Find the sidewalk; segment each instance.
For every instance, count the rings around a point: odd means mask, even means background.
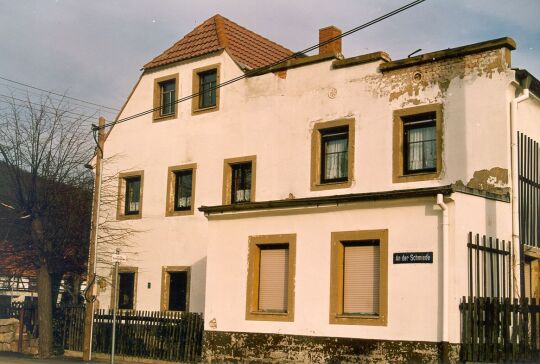
[[[82,358],[66,357],[58,357],[47,359],[43,359],[35,358],[31,356],[18,353],[0,352],[0,363],[3,364],[71,364],[75,363],[79,364],[86,363],[92,363],[99,364],[110,363],[108,358],[101,359],[101,358],[90,361],[83,361]],[[143,362],[133,361],[126,361],[118,359],[115,359],[115,364],[147,364],[147,361]]]

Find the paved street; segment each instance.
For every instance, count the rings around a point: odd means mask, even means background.
[[[22,355],[15,353],[5,353],[1,352],[0,355],[0,363],[3,364],[56,364],[83,363],[81,359],[71,359],[73,358],[67,359],[62,358],[48,359],[35,359],[31,357]]]

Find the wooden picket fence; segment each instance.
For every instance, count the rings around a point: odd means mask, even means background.
[[[116,327],[116,338],[115,353],[118,355],[170,361],[196,361],[200,359],[202,350],[203,322],[203,316],[199,313],[146,311],[120,311],[117,316]],[[111,353],[112,325],[112,310],[97,310],[94,317],[94,324],[93,347],[94,352]]]
[[[461,317],[461,350],[460,359],[464,361],[481,362],[523,362],[527,361],[536,362],[540,361],[540,306],[535,299],[512,299],[505,298],[463,297],[460,307]]]

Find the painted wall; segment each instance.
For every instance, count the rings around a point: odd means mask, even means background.
[[[192,266],[190,310],[201,311],[205,308],[205,269],[212,273],[211,260],[206,260],[207,242],[231,241],[232,237],[222,233],[209,235],[207,219],[197,209],[193,216],[165,217],[167,167],[197,162],[195,206],[222,204],[223,159],[251,155],[257,155],[256,201],[283,199],[293,194],[296,198],[444,185],[460,180],[467,184],[476,171],[496,167],[508,169],[507,149],[494,147],[507,141],[507,96],[505,91],[513,72],[506,69],[505,52],[496,50],[457,59],[381,73],[377,71],[377,62],[333,70],[329,61],[287,70],[285,79],[271,73],[243,80],[221,89],[219,112],[191,115],[191,102],[180,103],[178,119],[153,123],[151,114],[116,125],[108,137],[105,146],[105,158],[115,156],[106,167],[108,175],[123,171],[144,170],[144,183],[142,219],[121,222],[137,230],[127,265],[138,266],[137,309],[159,309],[161,267],[167,265]],[[392,184],[392,116],[395,109],[430,103],[442,103],[444,116],[443,171],[439,180]],[[338,119],[343,117],[354,118],[356,135],[354,177],[351,188],[310,192],[310,158],[311,130],[316,122]],[[191,95],[192,69],[217,63],[221,64],[221,82],[243,74],[226,52],[178,64],[143,75],[121,114],[120,119],[151,108],[154,78],[179,73],[179,97]],[[420,324],[414,335],[403,328],[390,328],[393,336],[433,337],[437,335]],[[288,232],[298,225],[308,234],[310,224],[319,224],[317,220],[296,221],[288,217]],[[108,306],[110,288],[99,296],[101,307]],[[371,327],[370,334],[380,338],[386,330]],[[206,307],[218,297],[207,289]],[[221,221],[219,226],[233,234],[234,228]],[[424,207],[414,213],[420,220],[429,218],[423,215]],[[353,331],[341,329],[328,332],[344,335]],[[394,219],[403,219],[400,210],[391,213]],[[110,268],[101,268],[100,274],[110,276]],[[422,76],[421,81],[414,83],[414,75],[419,72]],[[350,230],[354,229],[339,222],[339,229]],[[351,212],[367,217],[367,210]],[[371,220],[384,227],[385,219]],[[329,96],[334,88],[338,91],[335,99]],[[426,240],[430,233],[429,229],[420,235]],[[215,278],[207,278],[210,285],[216,285]],[[421,236],[403,235],[415,241]],[[240,224],[248,226],[253,221],[248,219]],[[328,215],[332,221],[342,216]],[[306,325],[301,326],[295,330],[305,331]],[[404,312],[397,310],[390,314],[398,315]],[[239,286],[245,285],[245,280],[239,280]],[[245,236],[236,244],[245,243]],[[395,292],[399,297],[402,287]]]

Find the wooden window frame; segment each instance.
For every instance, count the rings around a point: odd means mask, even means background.
[[[437,179],[440,177],[442,170],[443,140],[443,111],[442,104],[428,104],[394,111],[393,116],[393,183],[413,182]],[[404,137],[404,133],[406,121],[404,119],[418,115],[435,113],[436,152],[436,167],[435,171],[431,171],[413,172],[405,173]]]
[[[118,266],[118,276],[121,273],[134,273],[134,279],[133,302],[133,309],[122,309],[122,311],[131,311],[136,310],[137,298],[138,271],[138,267],[130,266]],[[117,279],[114,273],[114,266],[111,270],[112,278],[112,287],[110,301],[110,308],[113,308],[115,303],[114,298],[115,295],[114,290],[116,289]],[[118,286],[117,294],[119,295],[119,288]]]
[[[140,219],[142,218],[143,202],[144,180],[144,170],[138,170],[140,171],[124,172],[119,174],[118,192],[117,205],[117,220],[127,220]],[[136,214],[125,214],[125,202],[126,184],[126,180],[132,177],[140,177],[140,193],[139,212]]]
[[[333,189],[347,188],[351,187],[354,176],[355,135],[355,118],[346,118],[330,121],[316,123],[313,128],[311,140],[311,182],[310,186],[312,191],[328,190]],[[348,127],[348,168],[347,179],[343,181],[334,181],[324,182],[322,179],[322,137],[325,132],[334,129],[344,128]]]
[[[371,326],[386,326],[388,317],[388,230],[383,229],[381,230],[345,231],[331,233],[331,268],[330,291],[330,307],[329,324],[335,324],[368,325]],[[362,241],[368,240],[379,240],[380,267],[379,306],[379,314],[371,316],[370,315],[360,316],[343,314],[344,258],[344,246],[343,242]]]
[[[174,104],[174,113],[165,115],[162,115],[161,111],[161,84],[170,81],[175,81],[175,98],[178,99],[179,97],[179,74],[178,73],[174,74],[161,77],[154,79],[153,102],[153,108],[155,109],[153,113],[153,122],[166,121],[164,120],[176,119],[178,116],[178,110],[180,106],[178,103]]]
[[[246,299],[246,320],[265,321],[281,321],[290,322],[294,321],[295,299],[295,285],[296,245],[296,234],[276,234],[274,235],[266,235],[250,236],[249,239],[247,290]],[[286,313],[270,312],[264,312],[258,311],[259,291],[260,256],[261,246],[283,245],[288,244],[288,269],[287,292],[288,296]]]
[[[256,197],[256,155],[242,157],[230,158],[224,160],[223,180],[222,195],[222,201],[224,205],[228,205],[232,203],[231,199],[232,187],[232,165],[239,164],[251,162],[251,184],[250,201],[246,203],[254,202]]]
[[[160,309],[163,312],[168,311],[169,296],[170,282],[170,277],[169,273],[180,272],[187,272],[186,293],[186,311],[173,311],[176,312],[189,312],[190,295],[191,281],[191,267],[187,266],[162,266],[161,290]]]
[[[180,165],[176,166],[172,166],[168,168],[166,203],[166,211],[165,216],[177,216],[194,215],[195,198],[196,178],[197,163],[191,163],[189,164]],[[176,172],[186,171],[187,169],[192,171],[191,209],[181,210],[175,210],[175,192]]]
[[[192,94],[198,94],[200,91],[200,85],[199,74],[207,72],[211,70],[216,70],[216,85],[220,85],[220,70],[221,66],[219,63],[199,68],[193,70],[192,83]],[[216,105],[211,107],[201,108],[199,107],[200,103],[200,99],[198,95],[192,98],[192,115],[196,115],[201,114],[208,112],[218,111],[220,104],[220,88],[216,88]]]

